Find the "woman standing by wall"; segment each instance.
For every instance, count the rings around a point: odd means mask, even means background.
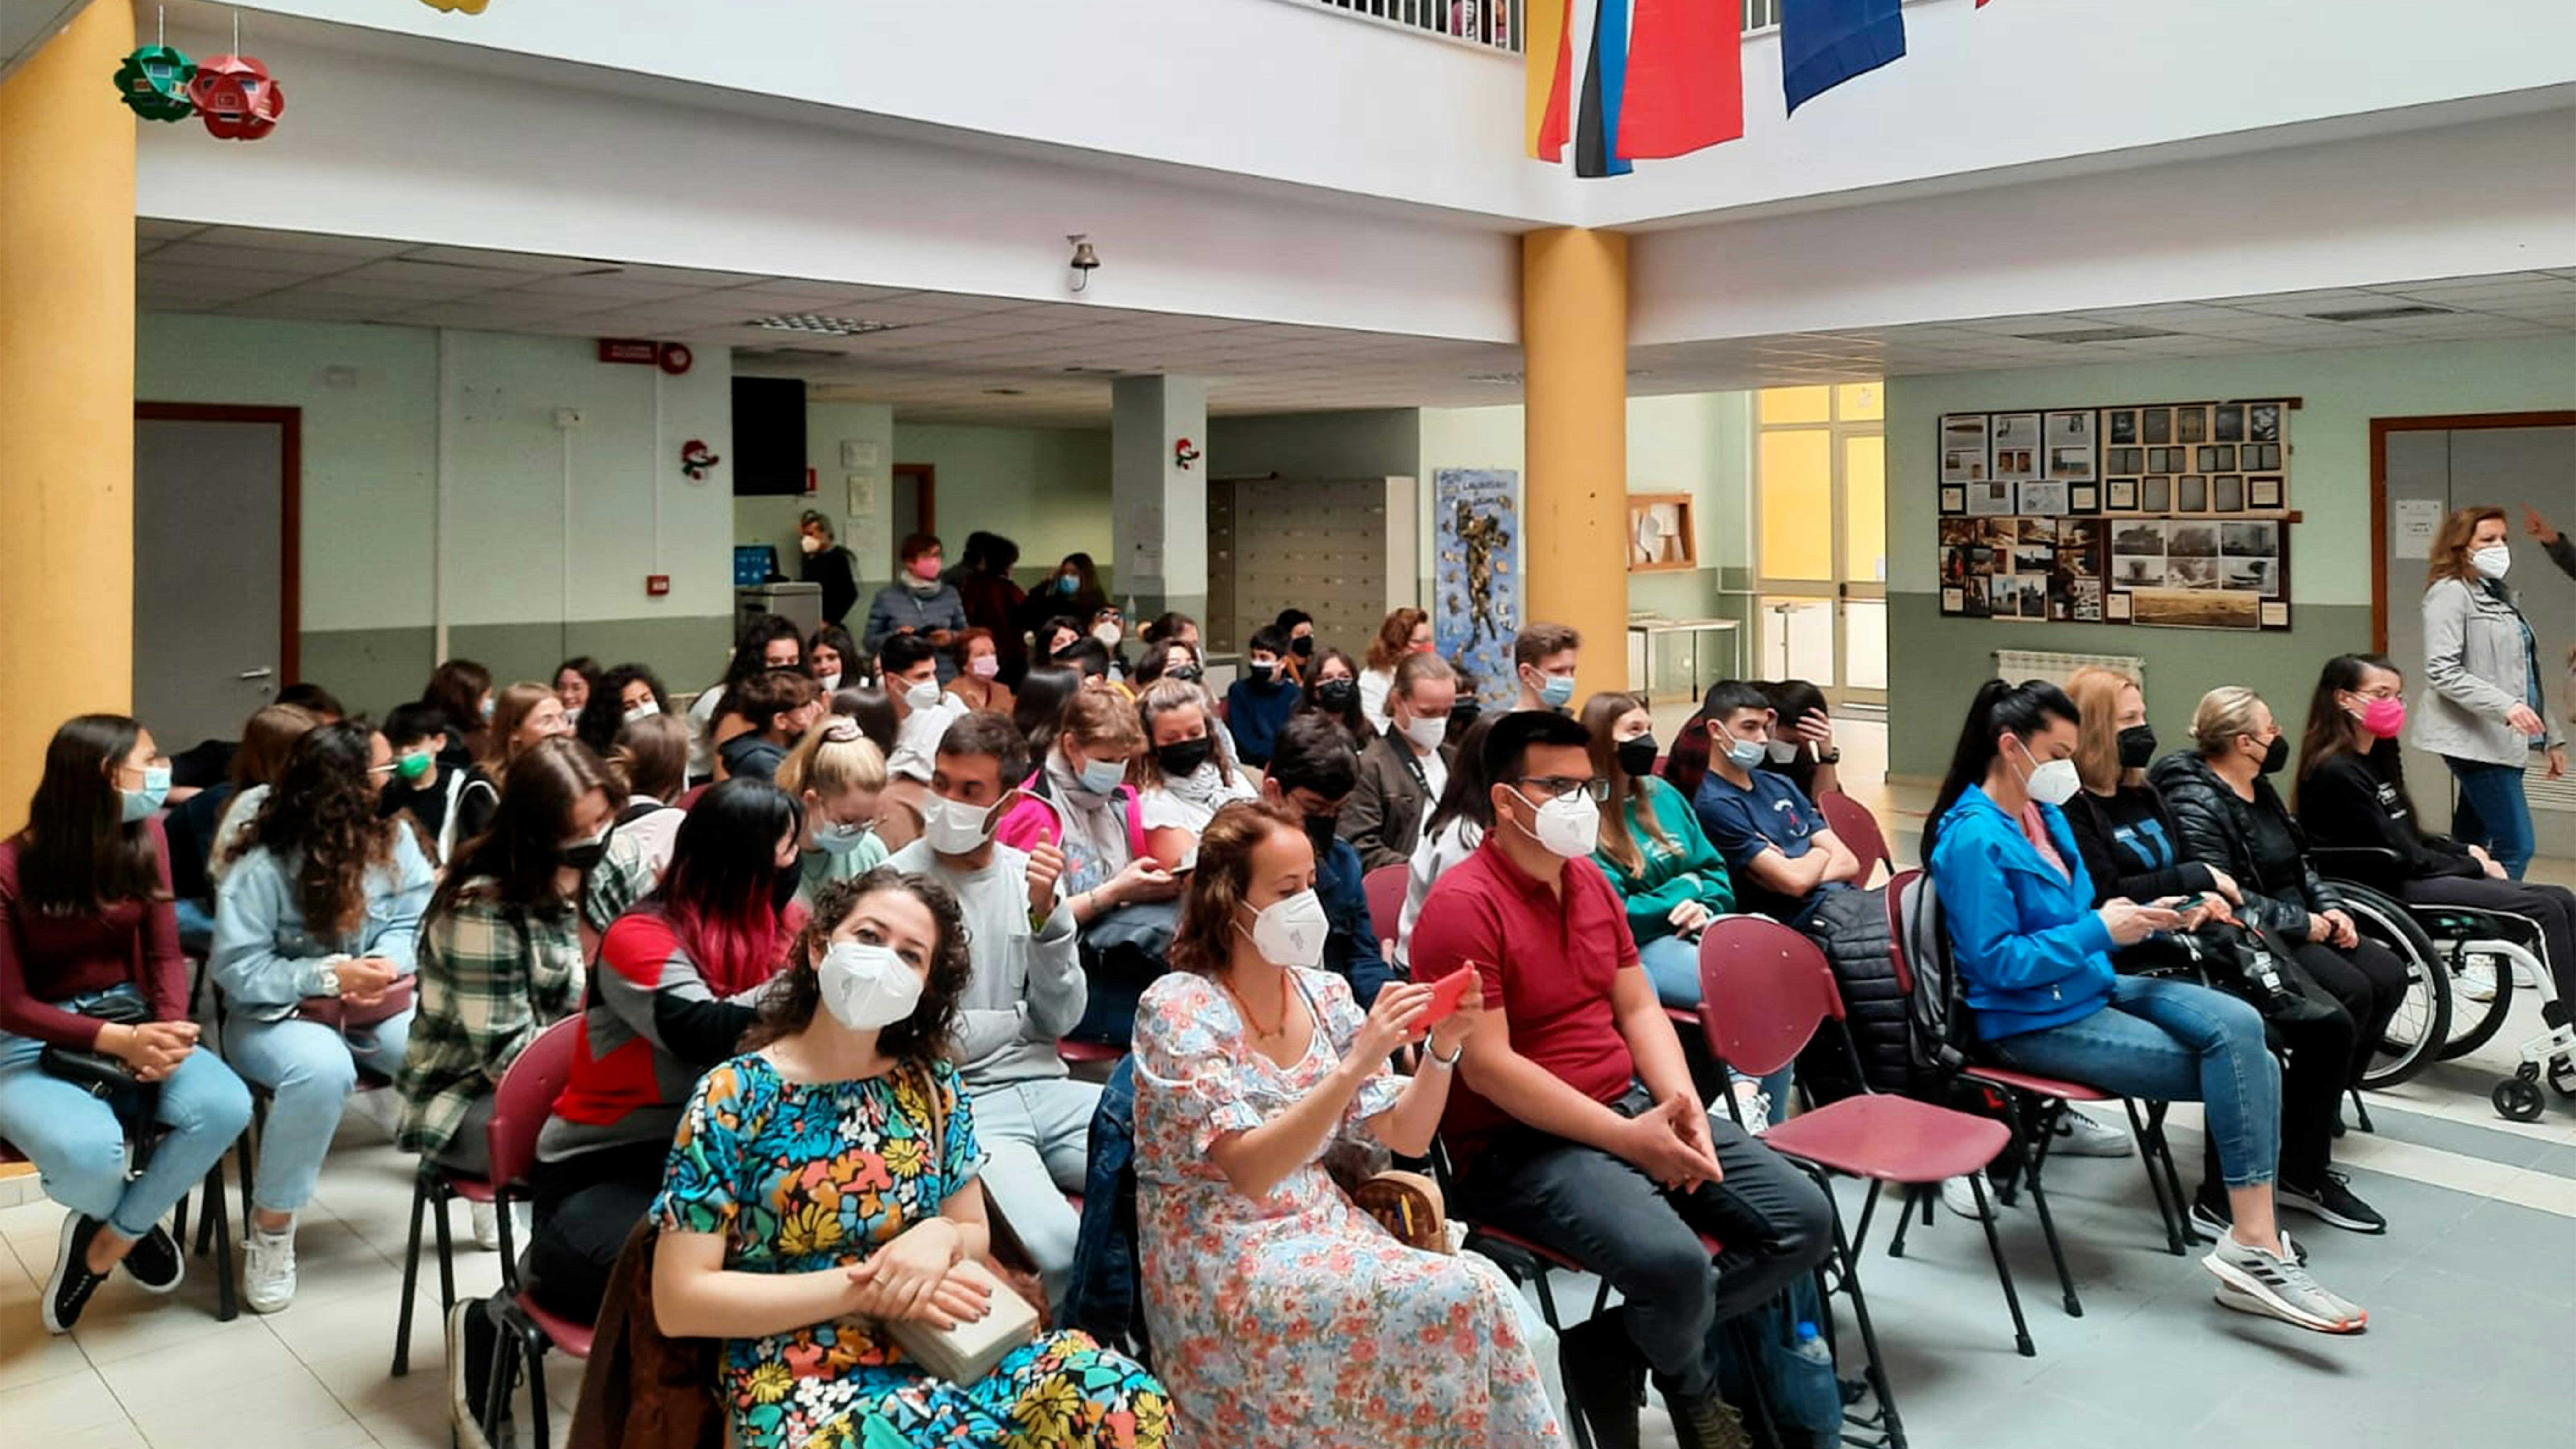
[[[2511,560],[2509,523],[2500,507],[2471,507],[2449,515],[2434,545],[2423,609],[2427,687],[2416,719],[2415,746],[2441,756],[2460,786],[2452,833],[2462,841],[2483,845],[2513,880],[2523,879],[2534,848],[2533,826],[2524,790],[2524,773],[2538,754],[2551,781],[2565,776],[2565,737],[2548,719],[2536,637],[2505,580]]]

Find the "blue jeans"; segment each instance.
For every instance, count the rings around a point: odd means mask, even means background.
[[[2512,880],[2521,881],[2535,849],[2534,829],[2524,788],[2524,770],[2520,767],[2443,757],[2460,789],[2451,833],[2456,840],[2483,845]]]
[[[2110,1001],[2091,1015],[2074,1022],[1991,1040],[1988,1048],[2005,1067],[2092,1084],[2112,1093],[2154,1100],[2201,1100],[2224,1178],[2230,1188],[2266,1185],[2275,1179],[2279,1152],[2281,1096],[2278,1064],[2266,1048],[2263,1018],[2251,1005],[2217,990],[2172,979],[2122,976],[2115,980]]]
[[[240,1080],[212,1049],[195,1050],[159,1085],[154,1102],[154,1119],[171,1130],[153,1150],[146,1172],[129,1182],[126,1177],[125,1132],[110,1105],[80,1087],[44,1072],[38,1064],[43,1042],[0,1033],[0,1133],[38,1167],[46,1194],[70,1210],[104,1222],[125,1238],[141,1238],[211,1170],[242,1132],[250,1116],[250,1097]],[[59,1005],[70,1010],[95,998],[83,997]]]
[[[1695,1012],[1701,1002],[1698,944],[1678,935],[1666,935],[1639,945],[1640,962],[1656,990],[1659,1001],[1668,1008]],[[1784,1119],[1788,1106],[1795,1065],[1790,1065],[1759,1079],[1729,1069],[1730,1081],[1756,1080],[1773,1102],[1772,1123]]]
[[[281,1021],[264,1022],[237,1015],[225,1023],[224,1054],[243,1078],[273,1092],[259,1141],[252,1197],[257,1210],[291,1213],[309,1201],[360,1065],[390,1077],[404,1059],[412,1009],[379,1023],[353,1030],[345,1037],[330,1027],[291,1016]]]

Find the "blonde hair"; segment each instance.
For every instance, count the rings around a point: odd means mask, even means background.
[[[2455,510],[2444,519],[2429,554],[2427,589],[2449,578],[2475,586],[2482,580],[2470,559],[2474,536],[2480,524],[2492,520],[2510,521],[2504,509],[2492,506],[2473,506]]]
[[[1079,689],[1066,704],[1056,735],[1058,742],[1069,740],[1087,753],[1107,753],[1114,751],[1129,757],[1143,748],[1147,740],[1135,706],[1127,699],[1111,690]]]
[[[491,757],[484,763],[497,776],[517,747],[514,741],[519,728],[544,701],[557,698],[551,685],[524,681],[509,685],[497,695],[491,728]]]
[[[881,792],[889,780],[886,756],[862,731],[857,721],[844,715],[828,715],[805,733],[777,768],[774,783],[794,797],[809,789],[822,799],[834,799],[853,789]]]
[[[1162,771],[1150,751],[1154,722],[1162,715],[1192,708],[1199,710],[1212,747],[1212,756],[1227,774],[1232,774],[1236,767],[1213,694],[1198,682],[1176,679],[1165,676],[1146,688],[1136,701],[1135,712],[1148,750],[1132,762],[1130,784],[1141,790],[1160,787],[1163,782]]]
[[[2144,770],[2122,770],[2119,758],[2117,715],[2123,690],[2142,690],[2138,679],[2124,672],[2100,666],[2086,666],[2074,672],[2065,689],[2079,712],[2078,740],[2073,758],[2086,789],[2107,794],[2123,784],[2136,785],[2144,780]]]
[[[2240,686],[2221,686],[2208,692],[2201,698],[2193,716],[2192,734],[2203,755],[2214,754],[2238,736],[2253,733],[2258,710],[2264,705],[2261,697],[2251,689]]]

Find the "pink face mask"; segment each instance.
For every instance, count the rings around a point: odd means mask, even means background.
[[[2406,706],[2403,698],[2389,697],[2373,697],[2367,701],[2360,715],[2362,726],[2375,737],[2384,739],[2395,738],[2403,731],[2406,718]]]
[[[914,560],[910,566],[912,574],[924,581],[937,579],[941,566],[940,559],[935,555],[925,555]]]
[[[998,673],[999,665],[997,657],[992,655],[981,655],[971,659],[968,666],[970,674],[979,679],[993,679]]]

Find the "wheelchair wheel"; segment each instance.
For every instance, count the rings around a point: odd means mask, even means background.
[[[2366,1089],[2382,1089],[2408,1081],[2432,1062],[2450,1038],[2453,1008],[2453,986],[2448,965],[2432,941],[2401,904],[2380,893],[2351,883],[2336,883],[2359,934],[2392,950],[2408,967],[2408,987],[2360,1080]]]
[[[2491,1101],[2497,1112],[2508,1120],[2527,1122],[2537,1120],[2544,1109],[2544,1099],[2538,1084],[2516,1076],[2499,1082],[2491,1094]]]
[[[2494,956],[2464,955],[2451,959],[2452,1007],[2449,1037],[2437,1055],[2441,1060],[2454,1060],[2484,1046],[2506,1022],[2515,986],[2515,971],[2511,961]]]

